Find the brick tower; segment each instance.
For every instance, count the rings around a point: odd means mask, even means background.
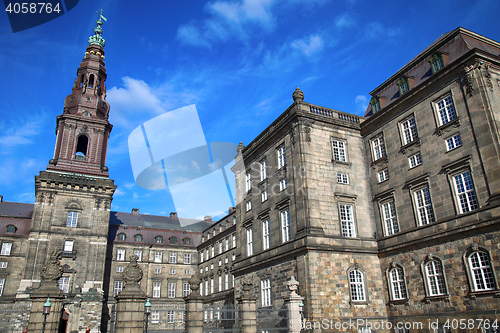
[[[93,331],[100,331],[101,318],[103,314],[103,285],[111,200],[116,187],[113,181],[108,178],[108,169],[105,165],[107,144],[112,127],[108,120],[110,107],[106,100],[104,49],[105,41],[101,36],[104,17],[100,14],[94,36],[89,37],[89,43],[82,61],[77,71],[77,76],[70,95],[66,97],[62,114],[57,117],[56,133],[57,135],[54,156],[50,161],[46,171],[42,171],[35,178],[35,190],[36,198],[26,255],[26,265],[17,295],[18,302],[28,301],[29,296],[39,287],[41,278],[41,270],[54,250],[61,252],[61,263],[64,272],[58,284],[64,293],[62,323],[70,332],[84,332],[88,326]]]

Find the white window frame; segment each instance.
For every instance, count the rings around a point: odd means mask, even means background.
[[[184,264],[191,264],[191,254],[189,253],[185,253],[184,256]]]
[[[173,310],[168,310],[167,313],[167,323],[174,323],[175,319],[175,311]]]
[[[70,278],[69,276],[62,276],[58,281],[58,288],[64,292],[62,293],[67,293],[69,292]]]
[[[349,184],[349,178],[348,174],[337,172],[337,182],[340,184]]]
[[[229,289],[229,275],[227,272],[225,275],[225,290]]]
[[[214,292],[214,280],[212,277],[210,280],[210,293],[213,294]]]
[[[0,278],[0,296],[2,296],[5,284],[5,278]]]
[[[426,279],[428,295],[432,297],[433,296],[440,296],[447,295],[447,291],[446,282],[444,274],[444,270],[441,260],[432,259],[425,262],[424,267],[425,281]]]
[[[72,252],[73,250],[74,241],[72,240],[65,240],[64,247],[63,251],[66,252]]]
[[[219,243],[218,241],[219,253],[219,254],[223,253],[223,248],[222,239]]]
[[[473,291],[483,291],[496,290],[496,280],[494,275],[495,273],[492,266],[490,257],[489,253],[481,249],[480,249],[469,254],[467,258],[469,267],[470,275],[472,277]]]
[[[332,140],[333,158],[335,161],[346,162],[347,162],[346,146],[346,142],[341,140],[333,139]]]
[[[280,191],[282,191],[286,189],[287,187],[287,178],[282,178],[284,179],[281,179],[279,183],[280,187]]]
[[[161,274],[161,268],[154,268],[154,274]]]
[[[126,250],[124,249],[117,249],[117,253],[116,260],[119,261],[123,261],[125,260]]]
[[[452,96],[450,93],[449,95],[445,96],[434,102],[435,107],[438,120],[439,126],[442,126],[448,123],[458,117]]]
[[[169,274],[172,275],[176,275],[176,269],[174,268],[170,268],[169,270]]]
[[[422,160],[421,153],[419,152],[417,153],[412,155],[408,157],[408,161],[410,169],[414,168],[422,164]]]
[[[289,209],[287,209],[280,212],[281,228],[282,239],[282,243],[284,243],[290,241],[291,237],[290,222]]]
[[[162,263],[162,252],[160,251],[155,251],[154,262],[157,263]]]
[[[263,250],[265,250],[269,249],[270,245],[269,223],[269,219],[265,219],[267,220],[262,221],[263,233]]]
[[[153,324],[158,323],[159,323],[160,315],[160,314],[159,310],[152,310],[151,313],[151,321]]]
[[[270,279],[264,279],[266,280],[261,280],[261,297],[262,307],[267,307],[272,306],[271,299],[271,290]]]
[[[119,272],[117,273],[123,272],[124,267],[122,266],[116,266],[116,272]]]
[[[364,274],[361,270],[357,269],[353,269],[349,271],[348,275],[350,291],[351,301],[354,302],[367,302],[366,293],[364,279]]]
[[[155,298],[160,298],[161,296],[161,282],[153,282],[152,297]]]
[[[263,191],[262,190],[261,197],[261,202],[264,202],[268,200],[268,191],[267,189]]]
[[[389,177],[388,168],[382,170],[377,173],[378,177],[378,182],[380,183],[385,181],[389,179]]]
[[[227,236],[224,240],[225,244],[225,251],[228,251],[229,249],[229,239]]]
[[[479,204],[477,199],[476,192],[474,187],[474,183],[471,172],[468,170],[462,170],[461,172],[452,175],[453,188],[455,192],[455,198],[457,202],[458,207],[461,214],[475,210],[480,209]]]
[[[450,151],[457,148],[462,146],[462,141],[459,133],[457,133],[444,140],[446,141],[445,142],[447,151]]]
[[[219,275],[218,278],[218,290],[219,292],[223,291],[222,286],[222,275]]]
[[[8,266],[8,262],[0,262],[0,268],[7,268]]]
[[[260,181],[267,179],[267,160],[264,160],[260,162]]]
[[[252,256],[253,254],[253,233],[252,228],[247,228],[249,229],[246,229],[247,250],[247,256]]]
[[[406,145],[415,141],[418,139],[418,134],[415,120],[416,119],[412,116],[400,122],[401,139],[402,138],[403,145]]]
[[[184,275],[190,275],[191,273],[190,269],[185,269],[184,271]]]
[[[379,135],[371,140],[370,144],[372,147],[373,156],[373,160],[376,161],[386,156],[386,152],[384,139],[383,135]]]
[[[245,191],[247,192],[251,190],[252,188],[251,173],[249,170],[245,175]]]
[[[284,144],[277,148],[278,170],[286,165],[286,151],[285,146]]]
[[[415,208],[417,216],[418,225],[421,226],[429,224],[435,222],[435,216],[430,195],[429,188],[426,186],[417,189],[413,191],[413,196]]]
[[[114,284],[113,292],[113,296],[117,296],[123,289],[123,281],[115,281]]]
[[[252,206],[251,201],[247,201],[246,204],[246,210],[247,212],[251,210],[252,208]]]
[[[183,285],[183,297],[186,297],[190,295],[191,293],[191,291],[190,284],[186,282],[184,282]]]
[[[175,252],[170,252],[169,257],[169,263],[175,263],[173,264],[177,263],[177,253]]]
[[[138,261],[142,261],[142,250],[134,250],[134,256],[135,254],[138,258],[137,262]]]
[[[399,227],[397,215],[395,201],[393,197],[392,199],[384,202],[380,204],[381,215],[383,227],[385,234],[385,236],[389,236],[394,234],[399,233]]]
[[[170,282],[168,284],[168,292],[167,297],[170,298],[175,298],[176,296],[176,283]]]
[[[354,219],[354,209],[353,205],[345,204],[341,203],[343,204],[339,204],[339,216],[340,216],[342,236],[344,237],[355,238],[356,236],[355,224]]]
[[[68,211],[67,216],[66,226],[69,227],[77,227],[78,216],[78,212],[74,211]]]
[[[403,268],[397,265],[388,271],[391,296],[393,301],[404,300],[408,298],[406,286],[405,276]]]
[[[203,252],[205,251],[201,250],[203,251],[200,251],[199,255],[200,259],[200,263],[203,263]]]
[[[232,240],[232,247],[235,248],[236,246],[236,236],[235,235],[231,236],[233,237]]]

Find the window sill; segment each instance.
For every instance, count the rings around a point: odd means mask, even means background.
[[[457,149],[462,147],[462,145],[458,146],[449,150],[448,150],[444,153],[447,153],[457,150]]]
[[[386,155],[378,159],[371,162],[371,165],[372,167],[383,164],[387,164],[388,162],[388,156]]]
[[[460,118],[458,117],[454,119],[445,124],[438,127],[436,129],[434,132],[435,135],[440,136],[444,133],[446,132],[450,132],[452,129],[460,126]]]
[[[409,299],[402,299],[400,300],[393,300],[389,301],[388,305],[391,307],[393,307],[397,305],[409,305]]]
[[[443,294],[445,295],[426,296],[423,300],[424,303],[429,304],[434,301],[446,301],[450,302],[450,296],[447,294]]]
[[[470,299],[475,299],[483,297],[495,297],[500,298],[500,290],[498,289],[491,289],[493,290],[475,291],[471,291],[468,296],[469,296]]]
[[[420,164],[419,164],[415,166],[409,168],[409,170],[412,170],[420,166],[422,166],[423,163],[422,163]]]
[[[353,164],[351,162],[343,161],[332,159],[332,163],[335,165],[336,164],[343,165],[345,165],[349,167]]]
[[[76,257],[77,251],[73,250],[74,251],[64,251],[61,253],[61,257],[64,258],[70,258],[74,260],[75,258],[76,260]]]
[[[368,301],[352,301],[351,299],[350,304],[352,308],[352,306],[361,305],[368,305]]]
[[[413,141],[401,147],[399,151],[400,154],[406,154],[407,151],[413,151],[416,147],[420,147],[421,146],[421,142],[420,138],[418,138]]]
[[[287,166],[285,163],[285,165],[281,167],[277,170],[275,171],[274,176],[274,177],[279,178],[280,178],[285,175],[286,175],[286,170]]]

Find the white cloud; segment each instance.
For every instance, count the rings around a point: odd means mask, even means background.
[[[368,106],[368,99],[366,96],[362,95],[358,95],[355,99],[356,109],[358,112],[362,112],[364,114]]]
[[[40,133],[41,128],[43,124],[43,120],[35,120],[37,121],[32,121],[16,126],[12,124],[8,126],[5,124],[0,124],[0,130],[4,128],[8,127],[8,129],[2,131],[4,135],[0,135],[0,141],[2,144],[0,147],[0,153],[5,153],[10,152],[17,146],[22,145],[26,145],[34,143],[33,139]]]
[[[294,40],[291,44],[292,48],[299,50],[307,56],[310,56],[322,50],[324,43],[322,39],[319,35],[312,35],[310,36],[302,39]]]
[[[128,189],[131,189],[134,185],[135,187],[135,183],[124,183],[126,184],[122,185]]]
[[[342,13],[342,14],[337,16],[334,21],[334,23],[335,27],[339,29],[353,27],[351,26],[355,26],[355,24],[354,20],[350,15],[346,13]]]
[[[125,191],[124,191],[119,188],[117,188],[114,193],[114,196],[123,196],[125,193]]]
[[[208,48],[211,48],[211,45],[199,31],[198,28],[191,24],[186,24],[179,27],[177,33],[177,39],[179,39],[182,44],[192,46]]]
[[[388,28],[384,27],[381,23],[377,22],[373,22],[368,24],[365,26],[365,33],[366,37],[370,39],[374,39],[390,37],[394,37],[401,34],[401,33],[400,29],[394,28]]]

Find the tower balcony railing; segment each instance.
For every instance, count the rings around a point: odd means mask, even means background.
[[[81,155],[75,154],[75,160],[84,161],[86,160],[86,156],[85,155]]]

